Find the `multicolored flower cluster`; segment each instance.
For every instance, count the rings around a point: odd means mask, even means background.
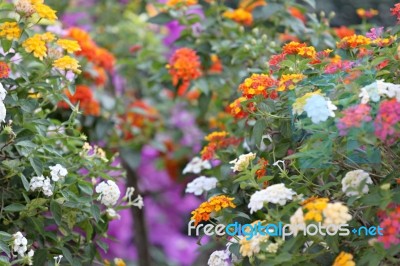
[[[243,83],[239,85],[239,90],[242,92],[243,96],[249,99],[253,98],[255,96],[260,95],[264,97],[264,98],[268,98],[268,97],[273,99],[277,98],[277,93],[275,89],[273,89],[270,91],[267,90],[278,84],[276,83],[278,82],[269,75],[265,74],[252,74],[251,77],[245,79]]]
[[[202,203],[197,209],[192,212],[192,217],[191,219],[195,221],[195,225],[203,221],[207,221],[210,220],[211,216],[212,213],[217,212],[225,208],[236,208],[236,206],[233,202],[234,198],[225,196],[226,195],[219,195],[217,196],[212,197],[207,201]]]
[[[209,160],[213,158],[214,158],[216,151],[219,149],[225,148],[229,146],[234,145],[235,146],[240,144],[241,140],[240,138],[232,137],[228,137],[228,133],[224,131],[217,131],[211,133],[205,137],[205,140],[209,142],[202,150],[201,152],[202,160]]]
[[[362,35],[355,35],[357,34],[354,35],[345,37],[342,39],[337,43],[337,47],[342,49],[359,48],[366,46],[370,44],[371,44],[371,39]]]
[[[389,205],[389,209],[383,216],[380,225],[383,229],[383,234],[382,236],[378,236],[378,241],[384,244],[384,247],[387,249],[391,247],[392,246],[399,245],[400,243],[400,205],[394,205],[390,206]]]
[[[374,125],[375,127],[375,135],[380,139],[389,143],[393,143],[400,135],[400,130],[398,127],[400,120],[400,103],[395,98],[390,100],[386,100],[381,102]]]
[[[363,122],[368,122],[372,120],[372,117],[370,116],[371,108],[369,105],[365,104],[358,104],[360,105],[352,106],[350,107],[343,111],[342,110],[343,117],[338,120],[337,125],[337,126],[339,130],[339,134],[343,136],[347,134],[349,129],[352,128],[359,128],[361,127]]]

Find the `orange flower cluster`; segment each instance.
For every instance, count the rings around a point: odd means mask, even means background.
[[[9,76],[10,69],[7,63],[2,61],[0,61],[0,78],[8,78]]]
[[[105,71],[113,71],[115,63],[115,57],[107,50],[98,46],[90,36],[87,32],[80,28],[74,27],[69,29],[68,34],[69,37],[77,41],[81,48],[80,51],[75,52],[76,55],[85,57],[86,59],[94,65],[94,70],[97,74],[94,78],[97,85],[104,85],[107,80],[107,77]]]
[[[391,45],[395,40],[396,42],[396,38],[395,36],[391,36],[387,38],[378,38],[372,41],[372,44],[376,45],[380,47],[383,47]]]
[[[359,48],[363,46],[369,45],[371,43],[371,39],[361,35],[355,35],[357,34],[354,35],[345,37],[340,40],[341,41],[337,43],[337,47],[343,49],[355,48]]]
[[[252,13],[242,8],[237,8],[239,9],[225,11],[223,14],[223,16],[236,22],[242,25],[246,26],[250,26],[253,22],[253,18]]]
[[[396,3],[398,4],[395,4],[393,8],[390,9],[392,15],[396,16],[397,18],[398,23],[400,20],[400,3]]]
[[[283,74],[280,79],[279,82],[279,87],[276,89],[279,91],[283,91],[288,90],[286,89],[292,90],[295,88],[295,84],[296,84],[305,78],[306,78],[306,76],[302,74]]]
[[[364,19],[369,19],[379,14],[378,10],[374,9],[364,10],[366,9],[360,8],[356,10],[357,15],[361,18]]]
[[[268,97],[273,99],[277,98],[277,94],[276,90],[274,90],[269,93],[267,89],[276,85],[276,80],[266,74],[252,74],[252,76],[248,78],[246,78],[242,84],[240,84],[239,88],[245,98],[250,99],[257,95],[261,95],[266,98],[268,98]]]
[[[353,260],[353,255],[349,253],[342,251],[336,258],[332,265],[333,266],[355,266],[356,264]]]
[[[100,114],[100,105],[98,101],[94,98],[93,93],[90,88],[84,85],[77,85],[76,88],[75,94],[73,95],[68,91],[70,90],[65,90],[65,94],[69,99],[71,103],[75,105],[79,103],[79,106],[85,115],[99,116]],[[68,109],[70,108],[68,104],[63,101],[59,103],[60,108]]]
[[[203,149],[201,152],[202,159],[205,160],[209,160],[213,158],[217,149],[225,148],[232,145],[238,145],[242,142],[240,138],[232,137],[228,137],[228,133],[224,131],[217,131],[210,133],[207,137],[206,135],[205,140],[209,142]]]
[[[298,54],[300,48],[303,48],[307,46],[306,43],[301,43],[293,41],[292,42],[285,44],[282,49],[284,49],[281,51],[285,54]]]
[[[198,56],[195,51],[189,48],[181,48],[176,50],[170,59],[167,67],[172,78],[173,85],[176,86],[180,85],[178,89],[178,95],[180,96],[184,95],[190,84],[190,81],[198,78],[202,75],[200,58]]]
[[[207,221],[211,219],[210,215],[214,212],[217,212],[225,208],[236,208],[236,206],[233,202],[234,198],[225,196],[226,195],[218,195],[211,198],[207,201],[200,204],[198,208],[191,212],[192,216],[192,218],[191,219],[195,221],[195,225],[203,221]]]
[[[341,39],[345,38],[343,37],[348,37],[354,35],[355,35],[355,30],[353,29],[351,29],[345,26],[340,26],[342,27],[334,28],[334,30],[337,36]]]
[[[132,127],[137,128],[142,128],[146,123],[150,123],[156,121],[158,117],[158,111],[145,102],[140,100],[135,101],[129,105],[128,110],[122,118],[123,123],[122,128],[126,140],[133,139],[134,135],[132,132]]]

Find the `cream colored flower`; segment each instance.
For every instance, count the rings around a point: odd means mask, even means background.
[[[256,155],[255,153],[250,153],[246,154],[243,154],[239,156],[240,157],[236,159],[229,162],[230,164],[234,164],[235,165],[230,168],[232,169],[236,172],[240,172],[246,169],[249,165],[251,161],[255,159]]]

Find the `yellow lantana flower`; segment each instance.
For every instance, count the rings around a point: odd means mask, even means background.
[[[50,32],[45,32],[47,33],[41,34],[41,39],[46,42],[51,42],[55,39],[55,35],[54,34]]]
[[[37,34],[34,35],[34,36],[27,39],[22,43],[22,45],[28,53],[32,53],[33,51],[33,55],[41,60],[43,60],[43,58],[47,56],[46,51],[47,53],[47,49],[45,41],[43,40],[41,35]]]
[[[64,56],[54,61],[53,66],[58,69],[61,70],[67,70],[65,71],[71,70],[76,73],[79,74],[81,73],[79,62],[76,59],[69,56]]]
[[[17,39],[19,38],[21,34],[21,30],[16,22],[5,22],[0,25],[0,37],[5,37],[9,40]]]
[[[69,53],[73,53],[77,51],[81,51],[81,48],[77,41],[74,40],[60,39],[57,41],[57,45],[58,45]]]
[[[342,251],[336,258],[332,266],[354,266],[356,265],[354,261],[353,260],[353,255],[349,253],[347,253]]]
[[[56,11],[49,7],[50,6],[45,5],[42,1],[33,1],[35,2],[34,7],[36,11],[40,18],[49,19],[47,20],[53,21],[57,20]]]

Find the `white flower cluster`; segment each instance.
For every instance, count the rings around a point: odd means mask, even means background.
[[[233,171],[238,172],[245,170],[249,165],[251,161],[255,159],[256,155],[257,154],[253,153],[249,152],[251,153],[239,155],[241,156],[238,158],[229,162],[231,164],[235,164],[231,168]]]
[[[328,203],[326,208],[323,210],[324,220],[324,226],[328,226],[332,224],[338,226],[342,224],[345,224],[352,219],[352,217],[349,213],[349,211],[348,207],[344,205],[340,202],[337,202],[333,203]]]
[[[53,194],[53,187],[51,183],[51,181],[49,177],[44,177],[42,174],[41,176],[37,176],[32,178],[29,186],[31,191],[42,190],[43,194],[48,197],[52,196]],[[68,173],[67,169],[61,165],[59,164],[54,165],[56,166],[51,166],[48,168],[52,171],[50,171],[51,179],[55,182],[60,181],[58,180],[63,180]]]
[[[193,182],[188,183],[185,192],[188,193],[192,193],[198,196],[199,195],[204,194],[202,193],[210,190],[216,187],[218,180],[214,177],[209,177],[201,176],[191,181]]]
[[[368,184],[372,184],[372,180],[368,173],[362,170],[354,170],[349,172],[348,172],[342,180],[342,191],[348,196],[358,196],[362,194],[365,194],[369,192],[369,189]]]
[[[6,109],[4,104],[3,102],[7,94],[7,92],[4,88],[2,84],[0,82],[0,122],[5,122],[6,113]]]
[[[65,178],[65,177],[68,173],[67,169],[62,166],[63,165],[57,164],[55,166],[51,166],[49,167],[51,171],[50,174],[52,178],[53,181],[56,182]]]
[[[396,98],[399,103],[400,101],[400,85],[386,82],[383,80],[376,80],[376,81],[362,88],[361,89],[361,93],[360,91],[359,97],[361,97],[361,103],[365,104],[369,102],[370,100],[374,102],[378,102],[379,101],[381,96],[385,96],[389,98]]]
[[[230,255],[226,250],[217,250],[212,253],[209,258],[208,263],[209,266],[229,266],[228,260]]]
[[[24,237],[22,233],[18,231],[17,233],[13,234],[13,241],[12,246],[13,252],[18,253],[19,256],[23,258],[25,263],[29,265],[32,265],[32,258],[34,255],[34,250],[31,249],[27,254],[25,254],[28,249],[27,246],[28,242],[26,238]]]
[[[286,188],[284,184],[280,182],[280,184],[271,185],[265,189],[256,192],[251,196],[250,201],[247,208],[250,208],[250,213],[256,212],[264,207],[264,203],[271,203],[278,204],[282,206],[285,205],[288,200],[292,200],[294,195],[297,195],[292,189]]]
[[[97,200],[101,202],[103,204],[109,207],[110,207],[116,204],[120,196],[120,192],[119,188],[115,182],[111,180],[106,180],[108,181],[103,181],[99,184],[96,186],[95,191],[100,194]]]
[[[211,169],[211,165],[209,161],[204,161],[199,157],[195,156],[185,167],[182,173],[185,174],[190,173],[199,174],[202,170],[207,169]]]
[[[32,178],[30,182],[30,189],[31,191],[42,190],[43,194],[48,197],[52,196],[53,194],[53,187],[52,187],[50,179],[47,177],[46,178],[42,175],[43,176],[37,176]]]
[[[306,104],[304,106],[304,111],[306,111],[308,117],[310,117],[313,123],[316,124],[325,121],[330,117],[335,117],[335,113],[333,111],[337,109],[338,108],[334,105],[333,105],[331,101],[320,95],[313,95],[306,100]]]

